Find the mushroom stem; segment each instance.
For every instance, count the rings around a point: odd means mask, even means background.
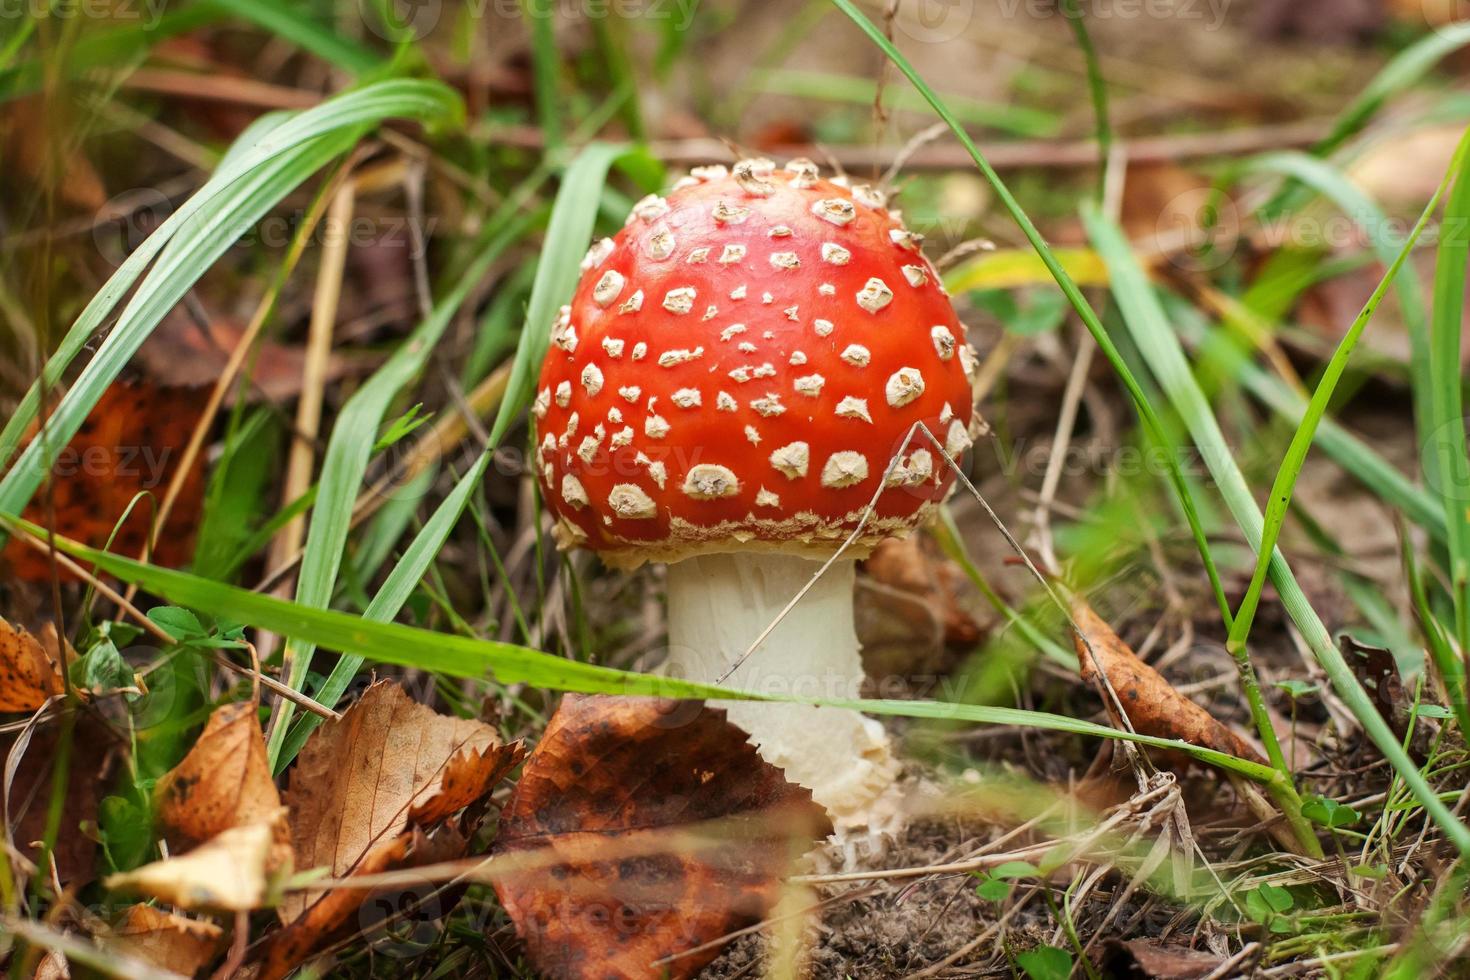
[[[665,670],[673,676],[713,683],[737,662],[792,598],[816,574],[821,562],[778,552],[700,555],[671,565],[668,571],[669,617],[669,654]],[[719,703],[731,722],[748,732],[763,758],[812,791],[814,799],[828,810],[838,828],[874,824],[873,806],[892,785],[899,771],[881,724],[854,711],[801,704],[732,701]],[[829,698],[858,698],[864,674],[853,617],[854,561],[836,561],[786,617],[724,683],[728,686],[760,693]]]

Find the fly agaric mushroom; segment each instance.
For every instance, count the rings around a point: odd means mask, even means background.
[[[920,422],[956,457],[970,445],[972,352],[939,277],[920,251],[920,240],[870,187],[820,178],[813,163],[743,160],[732,167],[698,167],[665,198],[651,195],[636,204],[622,232],[591,247],[572,303],[560,311],[535,402],[540,480],[562,547],[588,546],[614,567],[668,561],[669,673],[767,694],[856,698],[864,677],[853,617],[854,560],[837,561],[748,658],[751,645],[875,507],[843,558],[860,558],[881,539],[908,533],[944,498],[953,476],[917,426]],[[767,759],[808,788],[841,827],[872,823],[872,807],[899,771],[881,725],[853,711],[786,703],[733,702],[722,705]]]

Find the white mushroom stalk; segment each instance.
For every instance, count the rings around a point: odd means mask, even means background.
[[[669,648],[665,671],[674,677],[716,683],[735,666],[723,685],[762,694],[810,699],[847,699],[860,697],[864,674],[854,619],[855,561],[836,560],[753,652],[750,647],[822,568],[822,561],[780,553],[697,555],[668,568]],[[783,769],[788,778],[811,790],[814,799],[828,810],[839,828],[885,822],[888,806],[878,804],[891,787],[900,769],[882,725],[852,710],[808,705],[731,701],[719,703],[733,723],[748,732],[764,760]]]

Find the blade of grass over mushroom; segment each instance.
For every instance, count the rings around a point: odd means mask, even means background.
[[[57,538],[57,549],[178,605],[203,610],[252,626],[328,648],[350,651],[381,663],[413,667],[468,678],[483,678],[492,673],[499,684],[524,683],[559,691],[697,699],[791,701],[884,715],[1039,728],[1109,739],[1120,739],[1180,752],[1260,782],[1276,784],[1282,777],[1269,767],[1184,742],[1126,732],[1083,720],[1035,711],[928,700],[807,699],[788,695],[764,695],[657,675],[620,670],[561,657],[514,644],[435,632],[392,622],[373,622],[339,611],[308,608],[300,604],[89,548],[68,539]],[[23,519],[0,515],[0,522],[41,534],[41,528]]]
[[[1470,459],[1467,455],[1461,372],[1462,317],[1465,299],[1466,267],[1470,259],[1470,170],[1466,148],[1468,134],[1458,149],[1452,168],[1455,182],[1446,207],[1439,238],[1429,348],[1429,416],[1421,426],[1422,455],[1435,461],[1433,467],[1426,465],[1426,483],[1441,498],[1446,521],[1451,595],[1453,599],[1456,637],[1463,656],[1470,655],[1470,510]]]
[[[1296,483],[1316,433],[1351,356],[1376,309],[1394,282],[1436,210],[1450,180],[1461,170],[1470,140],[1463,137],[1451,166],[1401,248],[1328,361],[1288,447],[1267,498],[1262,537],[1257,548],[1257,559],[1249,586],[1239,606],[1226,643],[1233,653],[1243,653],[1266,581],[1271,557],[1274,553]],[[1459,422],[1458,346],[1459,312],[1463,302],[1465,250],[1463,239],[1458,247],[1458,282],[1452,269],[1447,276],[1444,268],[1452,256],[1451,239],[1444,239],[1440,244],[1441,276],[1436,302],[1436,329],[1445,314],[1444,289],[1458,289],[1458,294],[1452,293],[1453,345],[1450,384],[1435,384],[1435,392],[1451,391],[1455,422]],[[1454,227],[1455,207],[1470,208],[1469,181],[1457,180],[1447,216],[1447,227]],[[1460,468],[1470,471],[1464,456],[1464,426],[1459,429]],[[1452,508],[1448,512],[1452,552],[1455,546],[1455,515]],[[1462,534],[1470,531],[1461,517]]]
[[[1175,334],[1170,329],[1158,300],[1118,228],[1090,207],[1083,211],[1092,238],[1108,260],[1114,276],[1114,294],[1124,312],[1124,320],[1144,358],[1184,420],[1227,505],[1248,540],[1261,541],[1264,519],[1193,375]],[[1353,673],[1321,619],[1311,607],[1279,549],[1271,557],[1270,574],[1281,601],[1342,700],[1433,820],[1462,853],[1470,854],[1470,829],[1445,806],[1414,764]]]
[[[849,0],[831,0],[903,73],[963,146],[1042,261],[1122,381],[1150,437],[1163,447],[1169,479],[1193,536],[1223,620],[1228,624],[1231,619],[1230,607],[1195,502],[1163,425],[1145,393],[1095,312],[1005,183],[980,152],[959,121],[888,38]]]
[[[239,220],[264,200],[273,204],[341,151],[344,134],[395,116],[433,121],[453,114],[459,106],[458,97],[444,85],[419,81],[388,81],[364,87],[292,116],[273,118],[261,128],[252,128],[206,184],[180,207],[122,263],[76,319],[0,434],[0,459],[17,459],[0,483],[0,510],[17,512],[24,507],[55,459],[46,457],[64,448],[104,390],[165,313],[203,273],[215,256],[249,226]],[[25,430],[37,418],[41,391],[54,388],[65,371],[103,325],[117,303],[140,281],[144,279],[75,385],[48,418],[48,439],[35,441],[17,458],[16,452]],[[162,261],[144,278],[144,271],[172,240],[187,233],[189,247],[179,247],[167,269]],[[246,197],[236,185],[254,180],[252,193]]]
[[[536,377],[546,353],[556,312],[571,296],[580,273],[580,263],[588,247],[607,174],[614,164],[658,167],[645,151],[615,144],[593,143],[584,148],[567,168],[549,220],[545,242],[542,247],[507,392],[491,430],[490,445],[496,447],[515,418],[530,404]]]

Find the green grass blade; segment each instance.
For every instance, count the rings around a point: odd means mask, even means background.
[[[376,54],[309,16],[307,5],[288,3],[283,0],[208,0],[205,5],[220,8],[239,18],[250,22],[346,71],[355,76],[363,76],[383,66],[386,62]]]
[[[276,169],[266,171],[282,181],[299,172],[318,149],[326,154],[339,134],[395,116],[429,120],[452,115],[460,104],[454,92],[441,84],[416,81],[390,81],[367,86],[290,117],[257,136],[246,148],[226,160],[212,177],[130,255],[91,300],[46,363],[42,378],[33,385],[0,433],[0,460],[14,459],[24,432],[37,417],[41,391],[53,389],[69,366],[102,327],[107,317],[174,237],[197,225],[216,229],[215,235],[193,228],[196,243],[228,244],[244,230],[238,210],[255,199],[229,196],[235,185],[270,164]],[[155,272],[144,280],[84,374],[86,385],[79,382],[57,407],[48,422],[49,439],[32,443],[0,482],[0,510],[20,512],[53,462],[45,452],[56,453],[70,440],[111,379],[156,325],[140,317],[145,305],[197,280],[208,264],[181,253],[180,267],[165,277]],[[256,173],[260,195],[280,188]],[[283,164],[277,159],[305,145],[310,143],[316,150],[302,150]],[[300,174],[298,183],[321,165]],[[235,232],[228,237],[219,227]]]
[[[1091,208],[1085,212],[1092,235],[1121,246],[1109,249],[1109,264],[1115,276],[1114,292],[1141,353],[1182,416],[1229,509],[1249,541],[1260,541],[1265,520],[1190,370],[1177,337],[1169,327],[1158,299],[1119,230]],[[1423,777],[1352,672],[1321,619],[1316,615],[1278,548],[1271,556],[1270,572],[1280,600],[1345,704],[1429,815],[1461,852],[1470,855],[1470,829],[1451,813]]]
[[[1428,387],[1430,416],[1421,434],[1424,455],[1434,459],[1429,486],[1442,500],[1448,534],[1450,589],[1454,604],[1456,635],[1462,656],[1470,654],[1470,510],[1470,469],[1462,401],[1461,350],[1467,264],[1470,260],[1470,167],[1463,140],[1453,167],[1455,179],[1442,222],[1438,248],[1430,338]]]
[[[342,650],[380,662],[470,678],[494,677],[501,684],[523,683],[554,690],[587,693],[708,699],[788,701],[846,708],[872,714],[986,724],[1025,726],[1137,743],[1180,752],[1262,782],[1273,783],[1279,777],[1269,767],[1180,741],[1130,733],[1078,719],[1029,710],[923,700],[806,699],[788,695],[765,695],[656,675],[636,673],[564,658],[514,644],[441,633],[389,622],[371,622],[343,612],[317,609],[93,549],[59,538],[57,548],[120,579],[172,602],[323,647]],[[6,516],[4,520],[35,533],[44,533],[32,523]]]
[[[522,10],[531,35],[533,84],[537,118],[546,150],[553,153],[563,146],[566,127],[562,116],[559,77],[562,55],[558,48],[555,35],[554,10],[550,0],[521,0]]]
[[[1097,180],[1097,197],[1100,203],[1105,195],[1107,179],[1107,167],[1112,150],[1113,136],[1106,83],[1102,75],[1100,62],[1086,26],[1084,15],[1078,0],[1063,0],[1065,18],[1072,28],[1078,45],[1084,57],[1094,113],[1096,138],[1098,145],[1099,162]]]
[[[593,143],[584,148],[567,168],[550,217],[545,242],[539,258],[523,329],[504,399],[490,433],[490,445],[497,446],[516,416],[531,403],[535,382],[546,354],[556,311],[570,299],[580,273],[580,263],[588,247],[607,175],[613,165],[631,157],[648,162],[646,151],[611,144]]]
[[[1229,624],[1231,613],[1194,499],[1163,425],[1144,392],[1095,312],[1005,184],[977,148],[958,120],[906,59],[871,21],[849,0],[832,0],[833,4],[858,26],[901,71],[961,143],[1048,270],[1122,381],[1150,438],[1163,448],[1170,481],[1193,536],[1223,620]]]
[[[1325,367],[1278,470],[1266,503],[1263,534],[1257,549],[1257,562],[1249,585],[1237,611],[1226,645],[1234,652],[1244,649],[1266,581],[1271,555],[1275,552],[1297,479],[1338,384],[1367,325],[1410,255],[1438,205],[1451,178],[1461,169],[1469,142],[1462,138],[1453,163],[1403,245],[1333,353]],[[1452,308],[1454,356],[1449,388],[1454,393],[1454,420],[1459,423],[1458,344],[1464,280],[1465,249],[1463,240],[1460,247],[1459,281],[1446,284],[1460,291]],[[1451,215],[1457,197],[1463,205],[1470,203],[1470,196],[1459,193],[1470,181],[1457,182],[1455,198],[1451,199]],[[1464,430],[1460,429],[1460,464],[1469,472],[1464,455]],[[1441,244],[1442,271],[1447,258],[1448,242]],[[1436,324],[1441,319],[1442,302],[1436,301]],[[1470,535],[1470,523],[1463,528]]]
[[[305,606],[326,608],[334,596],[353,511],[377,436],[393,400],[421,373],[438,342],[467,298],[503,251],[524,234],[529,218],[517,215],[496,233],[447,295],[437,302],[429,315],[344,405],[336,420],[325,451],[297,582],[296,601]],[[301,690],[309,670],[314,648],[308,643],[292,640],[285,649],[289,668],[285,681],[294,689]],[[292,702],[280,701],[273,723],[267,752],[274,765],[278,760],[295,709]]]
[[[363,619],[370,622],[388,622],[394,619],[411,595],[462,514],[467,501],[485,474],[491,455],[488,451],[482,455],[435,511],[410,544],[363,614]],[[313,692],[314,699],[329,708],[337,705],[363,663],[363,656],[344,652],[320,688]],[[282,747],[275,763],[275,771],[280,772],[295,758],[307,738],[322,720],[318,715],[305,715],[297,722],[282,741]]]

